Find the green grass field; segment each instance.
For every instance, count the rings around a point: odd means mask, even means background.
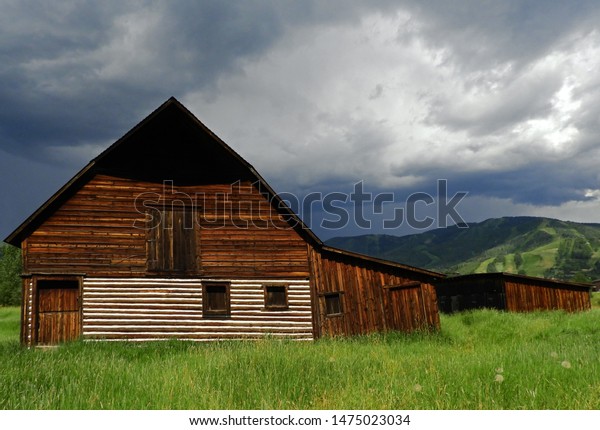
[[[20,329],[20,310],[16,307],[0,307],[0,344],[15,342],[18,342]]]
[[[394,333],[346,339],[331,339],[314,342],[290,342],[267,339],[261,341],[196,343],[184,342],[142,343],[77,342],[52,349],[23,349],[18,344],[18,308],[0,308],[0,409],[436,409],[600,409],[600,309],[576,314],[554,312],[515,314],[484,310],[442,317],[441,333],[405,335]]]

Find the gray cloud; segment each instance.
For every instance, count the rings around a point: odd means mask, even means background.
[[[211,1],[166,3],[142,2],[63,3],[44,7],[22,2],[3,12],[0,48],[0,57],[4,60],[0,70],[0,97],[3,101],[0,114],[2,144],[8,150],[18,152],[50,144],[75,144],[115,138],[143,114],[147,113],[170,95],[180,95],[192,90],[214,88],[221,74],[234,72],[240,59],[259,54],[282,33],[282,23],[276,12],[267,3],[247,2],[236,3]]]
[[[447,47],[452,50],[452,61],[463,71],[487,69],[506,63],[512,63],[516,72],[534,60],[551,52],[564,39],[573,35],[585,34],[596,28],[599,12],[597,3],[593,0],[578,0],[566,2],[560,0],[534,1],[513,0],[497,1],[464,0],[458,1],[430,0],[420,1],[408,1],[410,9],[420,18],[418,37],[422,37],[432,45],[440,48]]]
[[[0,28],[0,81],[0,97],[4,102],[0,110],[0,137],[5,148],[15,152],[50,144],[76,144],[113,138],[150,110],[172,95],[181,97],[190,92],[202,90],[209,99],[218,93],[218,80],[229,74],[241,72],[240,63],[260,56],[281,36],[287,26],[310,25],[321,21],[354,19],[358,17],[357,7],[349,3],[347,9],[319,2],[273,2],[259,1],[227,2],[207,0],[171,2],[149,1],[124,2],[116,1],[86,3],[70,2],[40,6],[37,2],[17,2],[3,9]]]
[[[260,1],[226,2],[213,0],[168,2],[139,0],[134,2],[0,2],[0,150],[4,200],[21,202],[2,209],[19,213],[9,219],[23,218],[52,193],[33,184],[43,182],[46,188],[55,190],[74,172],[170,96],[177,96],[204,122],[258,168],[277,189],[301,193],[334,190],[364,179],[374,191],[390,190],[404,195],[416,191],[435,191],[436,178],[449,178],[451,186],[499,203],[534,214],[529,205],[583,217],[600,193],[600,180],[595,161],[600,155],[600,27],[600,8],[595,1],[541,1],[511,0],[499,2],[461,1]],[[0,228],[6,231],[11,223],[6,215]],[[34,200],[21,197],[32,192],[38,196]]]
[[[475,136],[494,134],[525,120],[547,116],[551,110],[551,99],[560,88],[562,84],[561,76],[554,71],[545,71],[529,76],[510,77],[510,81],[504,80],[496,83],[503,88],[496,90],[484,90],[477,94],[458,101],[447,96],[436,97],[431,103],[429,121],[434,124],[439,124],[454,130],[464,130]]]

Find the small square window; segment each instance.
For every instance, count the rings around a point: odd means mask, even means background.
[[[203,290],[203,315],[206,317],[226,317],[230,315],[229,284],[205,284]]]
[[[265,286],[265,308],[277,310],[288,309],[287,290],[287,286]]]
[[[340,293],[334,293],[325,295],[325,300],[326,316],[340,315],[343,313],[342,310],[341,297]]]

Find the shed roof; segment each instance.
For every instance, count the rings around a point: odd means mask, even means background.
[[[462,275],[447,277],[437,282],[440,284],[448,284],[459,281],[468,281],[476,279],[498,279],[509,280],[517,282],[523,282],[543,284],[555,288],[565,287],[566,288],[584,290],[589,290],[593,287],[591,284],[566,281],[561,280],[537,277],[530,276],[505,272],[495,272],[493,273],[478,273]]]
[[[261,191],[274,201],[276,207],[285,214],[289,222],[307,242],[320,249],[353,259],[357,258],[399,269],[416,272],[430,277],[441,278],[443,274],[390,261],[375,258],[325,245],[275,192],[254,168],[236,152],[208,128],[175,98],[171,97],[123,136],[91,161],[53,195],[6,238],[5,242],[20,248],[22,242],[63,204],[97,173],[139,179],[151,182],[162,182],[166,177],[180,184],[221,183],[233,183],[239,180],[258,182]]]

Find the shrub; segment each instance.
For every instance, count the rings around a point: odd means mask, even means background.
[[[22,270],[21,257],[20,249],[8,245],[0,247],[0,306],[15,306],[20,304],[21,298],[21,281],[19,276]]]

